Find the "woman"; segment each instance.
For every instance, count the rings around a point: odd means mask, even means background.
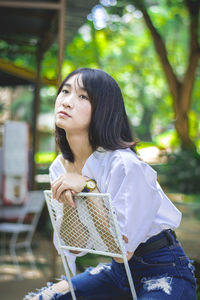
[[[128,259],[138,299],[195,299],[195,279],[193,273],[193,267],[176,238],[173,230],[178,227],[181,219],[181,214],[166,196],[157,182],[156,173],[150,166],[138,159],[134,149],[135,145],[128,122],[120,89],[114,79],[101,70],[81,68],[68,75],[60,86],[57,97],[55,107],[56,139],[62,154],[56,158],[50,168],[51,187],[56,203],[63,203],[66,210],[75,208],[73,196],[80,191],[110,193],[121,233],[124,241]],[[112,263],[91,268],[80,274],[73,277],[72,281],[78,299],[107,299],[111,300],[124,299],[132,299],[122,261],[113,258]],[[41,290],[37,295],[27,297],[24,299],[72,299],[65,276],[61,281]],[[71,252],[71,260],[77,255]]]

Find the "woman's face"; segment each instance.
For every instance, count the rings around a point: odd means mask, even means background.
[[[81,133],[84,131],[88,131],[91,119],[92,109],[91,104],[86,91],[83,86],[81,75],[77,74],[69,78],[64,84],[62,89],[57,97],[55,105],[55,122],[58,127],[64,129],[68,134],[75,133]]]

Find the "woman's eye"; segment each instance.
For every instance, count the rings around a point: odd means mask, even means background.
[[[80,95],[80,99],[81,98],[85,100],[88,100],[89,98],[85,95]]]
[[[66,89],[62,89],[62,93],[68,94],[66,93],[70,92]]]

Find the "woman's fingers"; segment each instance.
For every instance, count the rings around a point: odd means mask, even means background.
[[[67,188],[62,182],[59,187],[56,189],[55,196],[54,198],[57,200],[58,200],[63,192],[67,190]]]
[[[124,235],[122,235],[122,237],[126,244],[127,242],[128,244],[128,238]]]
[[[58,200],[63,191],[70,189],[67,179],[64,175],[61,175],[58,179],[53,182],[51,186],[52,190],[52,195],[54,199]]]
[[[73,199],[72,192],[71,190],[67,190],[63,192],[62,193],[59,198],[58,201],[66,204],[70,206],[75,208],[76,207],[75,203]]]
[[[60,190],[61,192],[64,190],[72,190],[78,193],[82,191],[85,185],[85,183],[88,178],[83,176],[79,174],[73,173],[66,173],[62,175],[51,184],[53,194],[53,198],[56,198],[57,200],[57,196],[60,195]],[[58,194],[57,191],[60,188],[61,184],[62,186],[61,191],[60,189]]]
[[[60,179],[55,181],[51,184],[52,194],[53,199],[56,199],[54,198],[58,199],[56,198],[57,189],[61,186],[62,182],[62,180]]]

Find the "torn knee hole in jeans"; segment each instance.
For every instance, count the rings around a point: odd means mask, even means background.
[[[143,282],[143,287],[146,291],[150,292],[151,291],[161,290],[167,294],[168,295],[172,294],[171,293],[172,287],[172,279],[174,278],[167,276],[162,276],[157,277],[145,278],[145,277],[141,279],[142,284]]]
[[[111,266],[109,265],[103,264],[102,263],[98,264],[95,268],[89,268],[88,270],[91,275],[95,275],[98,274],[104,270],[110,270],[111,268]]]

